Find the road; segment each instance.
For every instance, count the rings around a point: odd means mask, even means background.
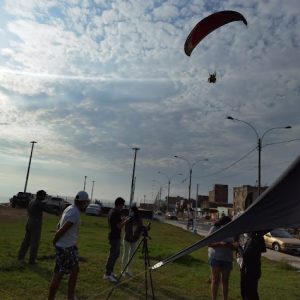
[[[267,249],[267,252],[262,254],[262,256],[275,261],[280,261],[288,264],[292,266],[297,269],[297,272],[300,272],[300,256],[286,254],[281,252],[277,252],[273,250]],[[196,232],[194,232],[200,236],[207,236],[209,230],[212,224],[213,223],[201,220],[199,222],[198,220],[196,227]],[[187,230],[187,221],[185,220],[166,220],[163,216],[158,219],[161,221]],[[192,229],[189,230],[192,231]]]

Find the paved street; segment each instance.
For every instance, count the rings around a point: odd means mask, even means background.
[[[284,262],[296,268],[298,273],[299,271],[300,273],[300,256],[286,254],[284,253],[278,252],[268,249],[267,248],[267,252],[263,254],[263,256],[271,260],[280,261]],[[205,221],[202,220],[198,221],[196,226],[197,230],[196,234],[197,233],[200,236],[205,236],[207,235],[212,223]],[[185,220],[167,220],[163,217],[160,217],[159,220],[166,223],[179,227],[183,228],[183,229],[187,230],[187,221]]]

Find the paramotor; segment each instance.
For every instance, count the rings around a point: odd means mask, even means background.
[[[203,19],[194,27],[187,38],[184,46],[184,50],[187,56],[190,56],[195,47],[197,46],[200,41],[213,31],[222,26],[228,23],[236,21],[242,21],[247,27],[247,22],[243,15],[238,12],[234,11],[226,10],[227,11],[222,11],[214,13]]]

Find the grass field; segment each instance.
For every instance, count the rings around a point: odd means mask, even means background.
[[[28,299],[32,300],[47,299],[48,287],[51,278],[54,265],[52,240],[58,220],[56,216],[45,215],[37,265],[31,266],[17,262],[16,257],[19,246],[23,237],[26,218],[25,214],[20,214],[18,209],[14,209],[12,217],[0,213],[0,300]],[[82,258],[76,292],[78,299],[106,299],[112,287],[115,287],[110,299],[145,299],[144,263],[143,254],[139,250],[133,259],[135,277],[129,279],[125,276],[117,287],[102,279],[108,250],[107,233],[107,217],[94,217],[83,215],[78,246]],[[210,275],[207,263],[207,247],[180,259],[171,264],[153,271],[152,275],[155,299],[176,299],[180,300],[189,299],[210,299],[210,287],[207,281]],[[262,300],[273,299],[280,299],[293,300],[300,299],[300,274],[284,263],[277,263],[263,258],[262,265],[262,277],[260,281],[259,291]],[[197,241],[199,237],[174,226],[153,221],[149,234],[152,238],[148,240],[148,245],[151,265],[175,253]],[[240,299],[239,292],[239,271],[236,263],[234,267],[230,281],[230,299]],[[67,280],[64,279],[57,295],[57,299],[66,299],[67,291]],[[120,273],[120,257],[116,264],[115,273]],[[148,294],[148,299],[152,299],[149,285]]]

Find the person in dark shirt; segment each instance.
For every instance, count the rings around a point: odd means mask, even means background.
[[[258,232],[249,233],[247,242],[246,242],[242,251],[241,283],[240,281],[241,289],[241,295],[243,300],[259,300],[258,289],[258,282],[261,275],[261,253],[266,252],[266,248],[264,240],[262,233]]]
[[[108,257],[105,268],[107,269],[102,279],[108,280],[111,282],[117,282],[117,276],[113,272],[116,261],[120,254],[120,250],[121,232],[123,226],[129,221],[129,217],[122,219],[121,211],[124,206],[125,202],[124,198],[118,197],[115,201],[115,207],[110,210],[108,216],[108,221],[109,231],[108,238],[110,246]]]
[[[37,256],[40,239],[42,227],[43,211],[45,211],[49,213],[58,215],[58,212],[50,209],[45,205],[42,201],[46,198],[47,194],[44,190],[39,190],[36,194],[36,198],[30,201],[28,208],[28,218],[25,229],[25,235],[19,250],[18,257],[19,261],[23,261],[26,254],[30,246],[29,264],[35,264]]]

